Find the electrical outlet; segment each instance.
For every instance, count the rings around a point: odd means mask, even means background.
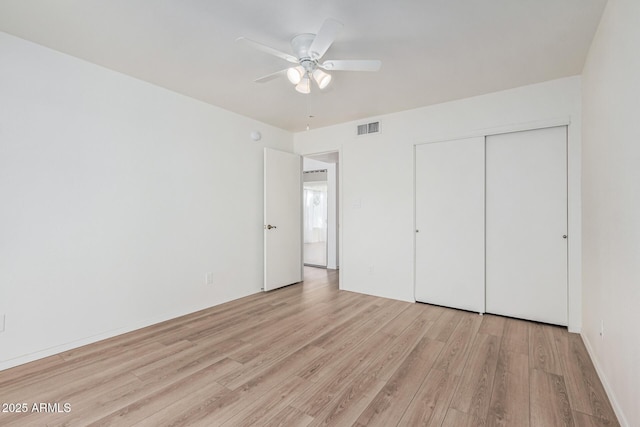
[[[604,320],[601,320],[601,325],[600,334],[601,338],[604,338]]]
[[[214,276],[212,272],[207,272],[206,275],[205,279],[206,281],[206,285],[213,285],[214,283]]]
[[[5,314],[0,314],[0,333],[5,331]]]

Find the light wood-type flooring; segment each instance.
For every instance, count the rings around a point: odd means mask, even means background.
[[[264,294],[258,294],[0,372],[0,401],[8,403],[40,403],[70,403],[70,412],[38,413],[0,413],[1,426],[72,425],[162,426],[185,425],[214,426],[313,426],[317,425],[360,426],[468,426],[491,425],[530,426],[584,426],[619,425],[579,335],[570,334],[563,328],[496,316],[478,314],[422,304],[402,302],[338,290],[336,272],[307,267],[305,282]]]

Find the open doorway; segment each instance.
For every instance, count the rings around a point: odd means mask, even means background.
[[[328,208],[328,192],[327,169],[304,171],[303,178],[303,254],[304,264],[308,266],[327,267]]]
[[[303,256],[305,265],[338,270],[338,152],[304,155],[303,162]]]

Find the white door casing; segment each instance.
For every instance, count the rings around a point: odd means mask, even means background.
[[[415,299],[418,301],[484,313],[484,136],[464,139],[419,145],[415,146],[415,213],[416,217],[415,252]]]
[[[264,283],[263,290],[268,291],[302,281],[302,164],[302,156],[272,149],[264,148]]]
[[[557,127],[489,136],[486,140],[486,308],[487,312],[566,326],[568,321],[567,283],[567,127]]]

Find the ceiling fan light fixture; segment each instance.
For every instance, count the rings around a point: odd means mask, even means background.
[[[287,70],[287,77],[290,82],[295,85],[299,84],[304,74],[304,69],[300,66],[296,66],[298,67],[292,67]]]
[[[322,89],[326,88],[329,84],[332,78],[333,77],[329,74],[319,69],[317,69],[313,71],[313,77],[317,84],[320,89]]]
[[[255,49],[287,61],[292,65],[279,71],[266,75],[255,80],[256,84],[266,82],[286,74],[287,78],[294,86],[297,92],[304,94],[311,94],[311,80],[315,81],[320,90],[326,89],[332,80],[331,71],[379,71],[382,62],[378,60],[327,60],[321,63],[321,59],[331,46],[342,28],[343,24],[331,18],[326,18],[320,29],[316,34],[308,33],[299,34],[291,39],[291,49],[294,55],[289,54],[258,42],[242,37],[236,40]]]
[[[298,92],[305,94],[309,94],[310,92],[310,82],[309,75],[305,74],[295,88]]]

